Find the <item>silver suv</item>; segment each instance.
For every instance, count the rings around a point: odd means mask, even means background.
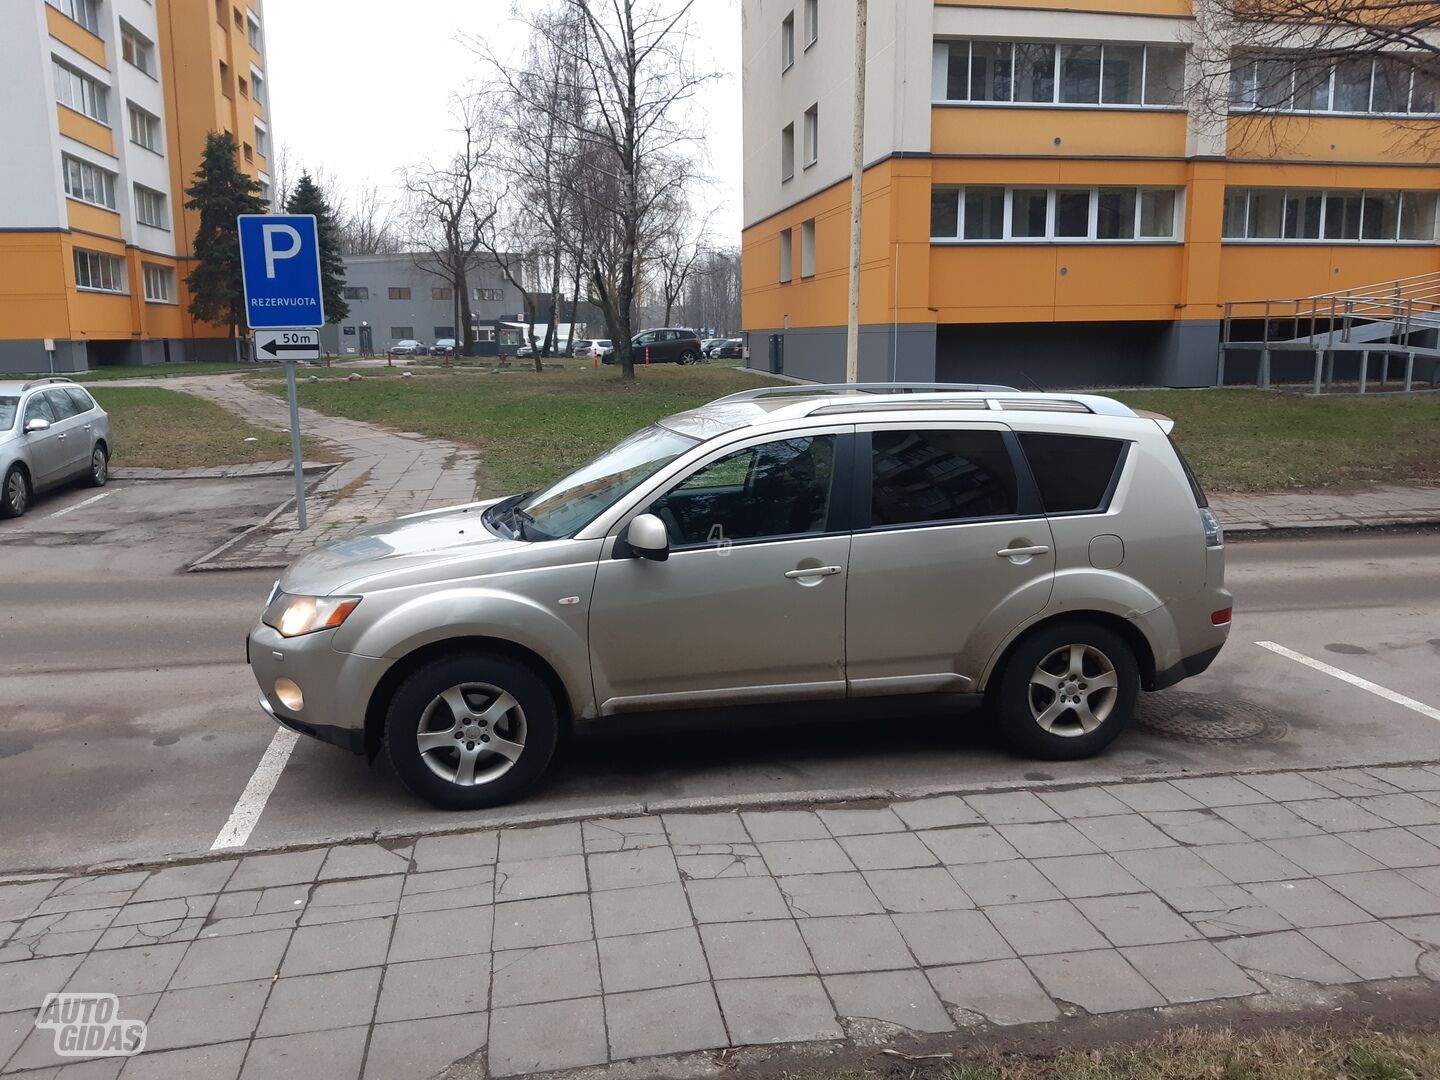
[[[265,711],[286,727],[374,756],[382,747],[409,788],[442,808],[478,808],[513,800],[537,785],[567,726],[626,713],[764,703],[960,693],[984,696],[1000,736],[1020,754],[1049,759],[1084,758],[1110,745],[1130,721],[1140,689],[1157,690],[1206,670],[1228,637],[1232,600],[1224,585],[1223,533],[1169,435],[1171,422],[1102,397],[1022,393],[1006,388],[883,385],[767,388],[734,395],[643,429],[544,492],[406,517],[320,548],[288,568],[246,645]]]
[[[98,488],[106,483],[112,447],[108,416],[84,389],[65,378],[53,377],[20,382],[0,381],[0,518],[18,517],[26,512],[38,492],[79,478]]]

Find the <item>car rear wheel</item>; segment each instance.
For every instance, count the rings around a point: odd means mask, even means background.
[[[18,465],[12,465],[5,475],[3,489],[0,489],[0,518],[17,518],[24,514],[29,505],[31,493],[29,483],[25,473]]]
[[[1139,690],[1139,670],[1132,648],[1118,633],[1094,623],[1075,621],[1048,626],[1021,642],[1009,657],[994,689],[992,703],[1001,737],[1012,750],[1024,756],[1048,760],[1073,760],[1095,755],[1110,745],[1131,722]]]
[[[532,790],[547,770],[559,740],[560,724],[555,697],[543,679],[528,666],[504,656],[461,652],[426,663],[403,682],[390,703],[386,723],[387,755],[408,789],[440,808],[460,810],[485,808],[511,802]]]
[[[108,455],[102,446],[97,445],[93,450],[90,465],[90,470],[88,476],[88,485],[94,487],[103,487],[108,481]]]
[[[692,350],[685,350],[680,355],[678,361],[679,365],[690,365],[698,362],[697,354]]]

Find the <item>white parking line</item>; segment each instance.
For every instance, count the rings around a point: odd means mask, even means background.
[[[47,515],[47,519],[51,519],[61,517],[94,503],[114,493],[113,490],[100,493],[68,507]]]
[[[1440,721],[1440,710],[1348,672],[1270,641],[1258,641],[1257,645],[1296,662],[1356,686],[1384,699],[1407,708],[1431,719]]]
[[[279,779],[299,736],[296,732],[283,728],[278,728],[226,823],[211,846],[212,851],[240,847],[246,843]]]

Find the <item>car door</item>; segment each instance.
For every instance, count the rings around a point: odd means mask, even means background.
[[[857,493],[846,612],[847,673],[852,697],[915,692],[966,692],[974,689],[989,657],[1011,631],[1044,609],[1052,590],[1056,563],[1051,533],[1014,435],[1000,423],[863,424],[856,435]]]
[[[633,558],[601,558],[590,620],[592,671],[602,714],[689,705],[844,696],[844,611],[849,544],[848,517],[851,428],[830,427],[783,438],[760,439],[713,456],[637,512],[655,513],[666,525],[672,551],[665,562]]]
[[[64,444],[56,425],[56,418],[47,393],[34,393],[27,401],[22,421],[22,430],[29,455],[35,487],[44,487],[58,482],[64,476]],[[26,432],[25,428],[35,419],[43,419],[51,425],[49,429],[42,431]]]
[[[64,388],[48,390],[46,394],[57,421],[51,430],[58,433],[57,438],[61,448],[61,475],[67,478],[88,470],[90,453],[90,445],[84,429],[85,422],[76,405]]]
[[[647,363],[647,350],[650,354],[648,358],[650,362],[657,362],[659,350],[658,343],[658,333],[654,331],[647,331],[632,339],[632,355],[634,363],[639,364]]]

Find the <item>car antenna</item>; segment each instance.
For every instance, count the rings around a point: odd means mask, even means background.
[[[1043,388],[1024,372],[1015,372],[1023,379],[1037,392],[1042,393],[1046,392]]]

